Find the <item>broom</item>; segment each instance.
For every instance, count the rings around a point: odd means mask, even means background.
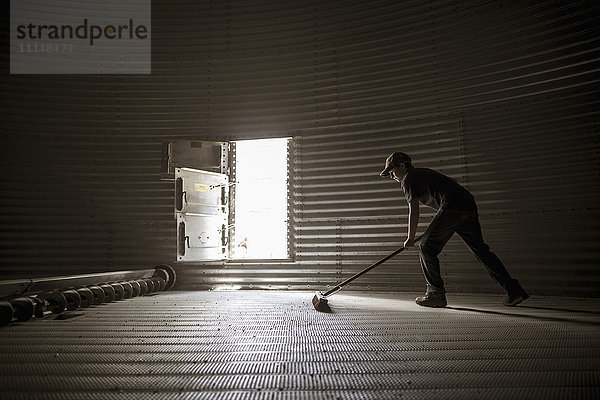
[[[312,304],[317,311],[324,312],[331,312],[327,298],[340,291],[345,286],[359,277],[365,274],[405,250],[405,247],[403,246],[363,270],[347,279],[333,288],[324,293],[320,292],[316,292],[316,293],[312,300]],[[419,235],[414,242],[417,243],[421,239],[423,235]]]

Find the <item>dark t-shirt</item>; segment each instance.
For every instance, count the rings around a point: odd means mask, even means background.
[[[474,198],[469,191],[456,182],[455,180],[429,168],[410,168],[405,177],[401,183],[401,187],[409,204],[412,199],[416,199],[422,204],[436,210],[443,208],[475,208],[475,203]]]

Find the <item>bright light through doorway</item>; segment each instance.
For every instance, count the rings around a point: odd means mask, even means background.
[[[285,259],[289,257],[288,246],[288,138],[278,138],[276,139],[247,140],[236,142],[236,162],[235,225],[235,238],[232,259]]]

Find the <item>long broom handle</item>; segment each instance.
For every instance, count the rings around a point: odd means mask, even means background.
[[[323,297],[327,297],[333,294],[338,292],[340,290],[345,286],[359,277],[365,274],[373,269],[378,266],[392,258],[398,254],[405,250],[405,247],[403,246],[375,263],[356,274],[352,276],[328,291],[323,293]],[[423,235],[421,235],[416,238],[414,242],[417,243],[421,239]]]

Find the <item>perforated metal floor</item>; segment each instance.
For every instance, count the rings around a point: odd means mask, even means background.
[[[79,316],[65,320],[45,319],[10,325],[0,329],[0,392],[3,399],[382,399],[598,399],[600,393],[600,299],[532,298],[517,308],[502,307],[502,296],[468,295],[448,295],[449,307],[444,309],[420,308],[413,303],[415,294],[381,294],[342,292],[329,299],[333,314],[322,314],[313,309],[310,292],[239,291],[235,292],[166,292],[153,296],[129,299],[76,312]]]

